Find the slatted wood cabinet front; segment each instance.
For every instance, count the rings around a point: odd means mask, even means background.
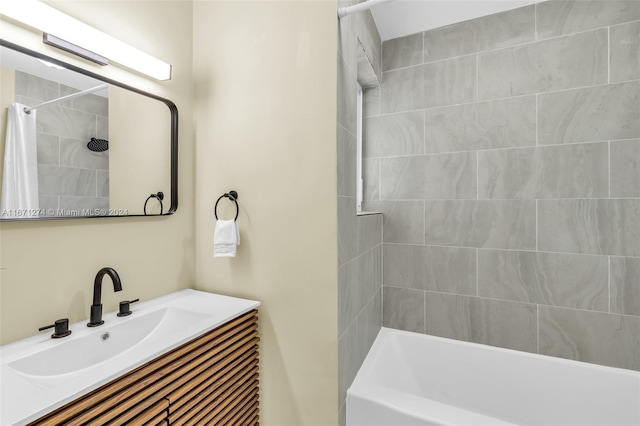
[[[258,350],[257,311],[253,310],[191,341],[41,418],[29,425],[253,425],[258,425],[259,417],[258,386]]]

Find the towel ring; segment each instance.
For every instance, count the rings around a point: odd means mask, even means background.
[[[145,200],[143,211],[144,211],[144,215],[147,215],[147,204],[149,200],[153,198],[157,199],[160,204],[160,215],[164,214],[163,213],[163,202],[164,196],[163,192],[159,192],[157,193],[153,193]]]
[[[214,214],[217,221],[218,220],[217,209],[218,204],[221,199],[224,198],[228,198],[235,203],[236,207],[236,214],[234,220],[235,221],[237,220],[239,213],[239,208],[237,200],[238,198],[238,194],[237,192],[232,190],[227,193],[224,194],[218,198],[215,204],[214,210]]]

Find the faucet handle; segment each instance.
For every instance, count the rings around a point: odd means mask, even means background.
[[[135,300],[127,301],[121,301],[119,305],[119,313],[116,315],[119,317],[127,316],[131,314],[132,312],[130,309],[130,304],[133,303],[137,302],[141,299],[133,299]]]
[[[55,327],[54,333],[50,336],[53,338],[60,338],[65,337],[71,334],[71,330],[69,330],[69,321],[69,318],[59,319],[53,324],[38,328],[40,332],[41,331]]]

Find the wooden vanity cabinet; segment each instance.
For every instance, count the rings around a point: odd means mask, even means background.
[[[254,310],[230,321],[207,333],[167,353],[81,397],[29,424],[31,425],[226,425],[259,425],[258,376],[258,312]]]

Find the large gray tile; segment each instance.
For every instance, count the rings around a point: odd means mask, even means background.
[[[338,195],[343,196],[355,197],[356,193],[356,137],[339,124],[337,127],[337,167]]]
[[[51,105],[44,108],[37,110],[37,132],[44,133],[65,137],[89,141],[91,137],[96,137],[96,116],[94,115],[71,109],[57,105]]]
[[[18,96],[30,98],[37,101],[31,105],[58,98],[60,95],[60,91],[59,84],[53,81],[47,80],[18,70],[15,74],[15,90],[16,96]]]
[[[87,196],[96,197],[96,171],[94,170],[55,166],[41,164],[38,168],[38,173],[39,195],[60,195]]]
[[[359,295],[355,290],[355,286],[353,282],[356,278],[353,276],[355,268],[350,267],[347,263],[346,265],[340,266],[338,270],[338,336],[341,336],[347,328],[353,321],[358,313],[358,308],[359,300],[357,299]]]
[[[635,140],[611,142],[611,161],[610,171],[611,177],[611,197],[622,197],[620,198],[633,197],[640,198],[640,139]]]
[[[109,170],[109,151],[99,152],[90,151],[87,147],[87,141],[67,138],[60,138],[60,163],[63,166],[102,170]]]
[[[110,196],[109,189],[109,173],[110,172],[106,171],[96,170],[97,188],[97,197],[104,197],[108,198]]]
[[[485,53],[479,55],[478,86],[478,99],[490,99],[594,85],[607,83],[608,73],[607,42],[607,29],[567,36]]]
[[[357,318],[358,324],[358,332],[360,357],[363,362],[382,326],[382,288],[380,288],[365,307]]]
[[[470,102],[474,101],[476,93],[476,59],[473,55],[391,71],[383,73],[383,78],[381,88],[381,114]]]
[[[356,199],[351,197],[344,197],[338,196],[338,253],[339,265],[343,265],[357,256],[357,233],[356,210]]]
[[[460,153],[438,154],[407,157],[386,158],[380,159],[380,196],[382,200],[450,199],[475,199],[477,195],[476,170],[477,164],[475,152],[462,152]]]
[[[507,11],[431,30],[425,32],[424,42],[425,62],[432,61],[510,46],[534,40],[535,34],[535,10],[533,5]]]
[[[535,227],[536,223],[535,200],[440,200],[425,202],[425,244],[432,245],[530,250],[535,249],[536,243]]]
[[[609,183],[608,143],[589,143],[529,148],[497,150],[478,152],[478,191],[480,199],[559,198],[608,198]]]
[[[353,321],[379,289],[382,285],[381,268],[381,249],[377,248],[366,253],[339,268],[339,334],[340,336]]]
[[[640,21],[619,25],[610,28],[610,81],[615,82],[640,79]]]
[[[363,117],[370,117],[380,115],[380,87],[367,89],[363,93]]]
[[[425,332],[425,308],[424,291],[420,290],[383,286],[383,326],[391,328],[423,333]]]
[[[384,244],[383,266],[383,285],[460,294],[476,295],[476,249],[390,244]]]
[[[600,141],[619,139],[631,139],[640,137],[640,82],[630,82],[540,95],[538,99],[538,144],[555,144],[579,142]]]
[[[337,78],[337,121],[351,133],[356,135],[356,102],[357,96],[356,88],[357,83],[355,71],[348,67],[340,55],[338,55]]]
[[[622,368],[640,370],[640,317],[628,316],[552,307],[539,306],[539,354],[554,356]]]
[[[360,366],[359,362],[358,343],[358,338],[357,321],[338,339],[338,370],[339,392],[338,397],[340,401],[344,401],[346,397],[346,392],[353,382]]]
[[[608,260],[606,256],[597,256],[515,251],[480,250],[478,252],[478,295],[490,298],[534,303],[602,311],[609,311],[608,267]]]
[[[379,165],[380,159],[363,159],[362,164],[363,193],[363,200],[379,200]]]
[[[423,62],[423,32],[410,35],[394,39],[384,41],[382,45],[382,71],[387,71],[399,68],[422,64]]]
[[[60,165],[60,144],[58,136],[40,133],[36,133],[37,145],[37,160],[38,164],[43,164]]]
[[[484,299],[473,297],[430,292],[426,292],[426,333],[432,335],[500,347],[530,352],[536,352],[536,305],[514,302]]]
[[[630,256],[640,256],[640,199],[581,199],[577,200],[538,200],[538,226],[539,250],[543,251]]]
[[[611,275],[610,279],[611,283],[611,312],[622,314],[640,316],[640,258],[620,257],[611,257]]]
[[[492,101],[429,109],[425,110],[425,152],[446,152],[536,145],[536,103],[535,96],[524,96]]]
[[[89,94],[87,95],[81,96],[60,102],[60,105],[81,111],[105,117],[108,117],[108,98],[94,94]],[[62,84],[60,86],[60,92],[61,96],[66,96],[80,91],[76,89]]]
[[[363,158],[396,156],[405,155],[417,155],[424,154],[424,111],[412,111],[403,113],[393,114],[367,118],[363,120]]]
[[[357,251],[359,255],[381,244],[382,242],[382,227],[383,219],[382,214],[375,214],[371,215],[365,215],[357,216]]]
[[[383,241],[393,243],[422,244],[424,240],[424,203],[421,201],[366,201],[363,205],[363,211],[374,211],[383,213]]]
[[[544,38],[588,30],[640,19],[640,3],[636,0],[625,1],[613,0],[579,0],[565,1],[547,1],[537,4],[537,38]]]

